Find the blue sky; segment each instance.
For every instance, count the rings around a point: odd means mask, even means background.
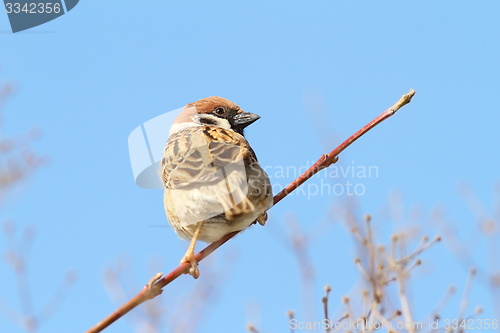
[[[20,228],[32,224],[39,230],[30,260],[30,280],[37,310],[48,301],[68,267],[76,270],[80,278],[54,317],[41,328],[46,332],[83,331],[115,309],[102,284],[103,271],[121,254],[129,255],[138,279],[136,293],[151,276],[147,263],[152,256],[161,258],[165,273],[177,265],[188,244],[168,229],[151,226],[166,224],[161,191],[141,189],[135,185],[128,155],[127,137],[134,128],[154,117],[210,95],[222,96],[263,117],[249,128],[246,134],[263,166],[296,168],[313,162],[386,109],[411,88],[417,92],[413,102],[340,155],[341,166],[377,166],[378,177],[351,180],[367,189],[358,199],[360,214],[371,213],[382,238],[395,231],[383,210],[395,189],[402,194],[406,211],[421,206],[426,215],[441,204],[463,238],[476,229],[473,215],[458,194],[457,184],[467,180],[490,213],[494,208],[493,186],[499,178],[500,35],[500,3],[365,1],[215,3],[135,2],[108,3],[86,0],[58,19],[22,33],[12,34],[6,14],[0,15],[0,82],[14,82],[18,90],[3,109],[3,137],[20,135],[36,125],[44,134],[32,145],[37,152],[50,156],[52,163],[38,172],[1,209],[1,220],[13,219]],[[224,246],[214,259],[221,267],[227,255],[239,253],[214,305],[204,319],[199,332],[244,332],[247,321],[256,321],[263,332],[288,331],[285,312],[292,307],[301,316],[300,284],[294,257],[276,238],[291,213],[304,231],[326,216],[330,205],[341,201],[335,195],[292,195],[271,210],[267,227],[253,227]],[[336,308],[341,296],[348,293],[357,274],[353,262],[355,247],[348,230],[337,221],[310,249],[316,273],[317,320],[321,319],[320,300],[324,283],[332,285],[332,308]],[[413,284],[420,291],[414,298],[417,317],[423,317],[434,306],[451,283],[457,286],[461,296],[467,275],[444,245],[440,243],[423,256],[424,263]],[[14,278],[6,264],[1,264],[0,296],[18,309]],[[493,317],[488,290],[476,282],[472,289],[470,313],[476,304],[485,307],[484,319]],[[171,305],[183,291],[196,284],[185,277],[169,286],[161,297]],[[132,332],[126,320],[121,320],[106,331]],[[486,265],[486,249],[482,240],[477,246],[477,262]],[[9,332],[21,331],[1,316],[0,326]],[[272,184],[287,185],[294,177],[271,177]],[[427,223],[421,223],[422,230],[431,236],[438,232]],[[446,315],[458,313],[458,295]],[[254,303],[260,307],[261,318],[247,309]],[[312,183],[322,184],[319,176]]]

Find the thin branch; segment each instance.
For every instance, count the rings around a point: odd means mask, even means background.
[[[289,236],[293,255],[296,259],[300,277],[302,303],[304,316],[306,321],[313,321],[315,317],[314,304],[314,275],[313,266],[308,252],[309,244],[308,238],[300,229],[299,225],[292,219],[288,221],[291,230]]]
[[[401,108],[410,102],[415,93],[414,89],[403,95],[396,103],[350,137],[335,149],[328,154],[322,155],[315,164],[280,192],[273,199],[275,205],[310,178],[323,169],[338,161],[338,155],[354,142],[374,127],[392,116]],[[87,333],[93,333],[100,332],[121,317],[140,304],[161,294],[164,287],[182,274],[186,274],[189,270],[190,264],[186,262],[180,265],[167,275],[162,277],[159,273],[134,297],[121,307],[87,331]],[[196,260],[200,262],[218,248],[240,232],[236,231],[225,236],[221,239],[209,245],[195,256]]]
[[[289,319],[290,324],[291,322],[295,317],[294,311],[293,310],[289,310],[288,312],[287,310],[287,315]],[[290,325],[290,329],[291,331],[289,332],[294,333],[295,331],[294,326]]]
[[[442,239],[440,235],[437,235],[433,240],[427,243],[422,246],[417,247],[417,249],[411,254],[406,256],[398,261],[398,263],[404,266],[412,259],[423,252],[436,243],[441,241]]]
[[[389,332],[400,333],[389,321],[391,320],[391,318],[387,319],[377,310],[374,311],[377,311],[377,317],[380,318],[380,319],[382,323],[385,328],[390,328]],[[398,315],[398,312],[395,312],[394,317]]]
[[[250,323],[250,324],[247,325],[247,330],[252,333],[259,333],[259,332],[255,327],[254,325]]]
[[[438,318],[441,311],[448,303],[453,295],[455,293],[456,289],[455,287],[451,286],[447,291],[443,298],[440,301],[436,306],[436,308],[424,318],[421,322],[426,322],[432,320],[434,320]]]
[[[356,317],[355,317],[351,307],[350,304],[350,298],[347,296],[343,296],[342,298],[342,302],[345,304],[348,316],[349,317],[351,321],[357,321]],[[357,327],[355,327],[356,332],[359,332]]]
[[[276,195],[274,197],[274,204],[276,204],[310,178],[318,172],[336,162],[340,153],[375,126],[394,115],[399,109],[410,102],[415,93],[413,89],[407,94],[403,95],[398,102],[397,102],[391,107],[354,134],[335,149],[328,154],[322,155],[320,159],[308,170],[289,185]]]
[[[331,290],[331,287],[328,285],[326,285],[324,289],[325,289],[325,297],[322,298],[323,305],[324,311],[324,317],[327,323],[329,323],[328,310],[328,302],[329,294]],[[330,332],[330,328],[329,324],[326,328],[326,333]]]
[[[45,321],[52,317],[55,312],[57,308],[61,306],[62,302],[66,297],[77,279],[77,273],[72,270],[67,272],[65,277],[63,281],[60,285],[56,292],[45,306],[40,312],[38,316],[39,320],[39,325],[43,321]]]
[[[377,302],[375,298],[372,302],[371,308],[369,313],[368,330],[369,333],[373,332],[374,326],[374,321],[376,320],[377,312]],[[366,325],[366,320],[363,326],[363,327],[363,329]]]
[[[460,306],[460,309],[458,321],[459,325],[460,325],[464,316],[467,305],[469,294],[471,289],[474,276],[476,273],[476,269],[472,268],[471,267],[468,279],[463,296]],[[459,332],[461,332],[464,330],[460,327]]]

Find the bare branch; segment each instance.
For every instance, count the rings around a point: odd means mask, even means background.
[[[337,162],[339,154],[371,129],[392,116],[401,108],[410,102],[415,93],[413,89],[410,92],[404,95],[391,107],[355,133],[330,153],[322,155],[315,164],[280,192],[274,196],[274,205],[275,205],[319,171]],[[182,274],[186,274],[189,270],[190,264],[186,262],[179,266],[167,275],[147,285],[134,297],[107,317],[86,332],[93,333],[100,332],[131,310],[140,304],[161,294],[164,287]],[[225,236],[221,239],[209,245],[195,256],[197,263],[201,261],[222,245],[240,232],[236,231]]]

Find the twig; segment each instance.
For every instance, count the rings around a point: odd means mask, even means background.
[[[371,129],[396,113],[401,108],[410,102],[415,93],[415,90],[410,90],[408,94],[403,95],[400,100],[350,137],[335,149],[328,154],[323,154],[315,164],[280,192],[274,196],[273,200],[275,205],[306,181],[318,172],[336,162],[340,153]],[[164,287],[181,275],[187,273],[191,265],[187,262],[180,265],[166,276],[162,277],[158,274],[151,280],[150,284],[146,285],[137,295],[121,307],[87,331],[87,333],[93,333],[100,332],[131,310],[140,304],[161,294]],[[209,245],[195,256],[196,260],[200,262],[214,251],[240,232],[236,231],[225,236],[221,239]]]
[[[455,293],[456,289],[455,287],[451,286],[447,291],[443,298],[441,300],[437,305],[435,309],[420,322],[427,322],[431,320],[434,320],[439,319],[439,314],[442,309],[446,306],[453,295]],[[429,333],[433,333],[436,329],[432,329]]]
[[[376,320],[377,310],[377,302],[375,298],[372,302],[371,308],[369,313],[368,330],[369,333],[373,332],[374,326],[374,321]],[[366,320],[363,326],[363,327],[363,329],[366,325]]]
[[[34,227],[27,227],[22,238],[19,242],[15,236],[15,227],[14,223],[10,221],[6,221],[3,227],[8,246],[6,257],[7,262],[11,264],[15,275],[18,288],[18,292],[21,308],[20,314],[15,310],[6,302],[0,299],[0,312],[5,313],[7,318],[23,329],[30,332],[38,332],[42,323],[50,318],[61,304],[73,284],[76,280],[76,274],[70,270],[57,291],[39,314],[35,313],[28,276],[28,256],[34,237]]]
[[[343,296],[341,299],[344,304],[345,304],[348,316],[350,318],[351,322],[352,320],[357,321],[356,317],[355,317],[351,307],[350,304],[350,298],[347,296]],[[359,332],[357,327],[355,327],[356,332]]]
[[[293,255],[297,261],[297,266],[299,271],[301,288],[301,294],[303,307],[303,311],[306,321],[313,321],[315,317],[314,308],[314,274],[312,262],[309,255],[309,242],[307,236],[300,229],[299,224],[294,223],[294,219],[289,221],[291,232],[289,236]]]
[[[352,227],[354,228],[351,228],[351,231],[359,241],[362,245],[366,245],[367,241],[361,236],[357,228],[356,227]]]
[[[362,314],[364,317],[368,317],[367,310],[369,306],[370,301],[369,298],[369,294],[368,290],[362,290],[361,293],[363,300],[363,307]]]
[[[406,296],[404,283],[404,273],[401,266],[397,270],[398,293],[401,305],[401,306],[403,317],[406,323],[410,323],[410,327],[408,328],[408,332],[412,333],[414,332],[413,325],[413,321],[409,305],[408,300]]]
[[[361,259],[357,257],[354,261],[358,269],[362,274],[365,279],[369,282],[373,282],[373,279],[368,275],[364,269],[361,264]]]
[[[69,292],[76,281],[78,276],[76,272],[72,270],[67,272],[65,277],[56,292],[50,300],[40,312],[39,315],[39,325],[42,320],[47,320],[52,317],[56,309],[60,307],[62,302],[66,297]]]
[[[330,332],[331,329],[330,329],[328,313],[328,304],[329,292],[331,291],[331,287],[328,285],[326,285],[324,289],[325,289],[325,297],[322,298],[323,305],[324,309],[324,317],[326,321],[328,324],[326,328],[326,333]]]
[[[389,321],[392,318],[386,319],[377,309],[377,315],[380,320],[385,328],[387,328],[389,332],[400,333]],[[398,315],[398,312],[395,312],[395,314],[393,314],[394,317]]]
[[[291,322],[295,317],[294,311],[293,310],[289,310],[288,312],[287,310],[287,315],[289,319],[290,324]],[[289,332],[294,333],[295,331],[294,326],[290,325],[290,329],[291,331]]]
[[[405,266],[408,262],[408,261],[412,259],[416,256],[420,254],[436,243],[441,241],[442,239],[440,235],[437,235],[433,240],[427,243],[422,246],[420,246],[411,254],[406,256],[398,261],[402,266]]]
[[[398,102],[397,102],[391,107],[354,134],[335,149],[328,154],[322,155],[320,159],[308,170],[289,185],[276,195],[274,197],[274,204],[276,204],[311,177],[318,172],[334,163],[338,160],[338,155],[355,141],[371,129],[393,115],[402,107],[410,102],[415,93],[415,90],[410,90],[410,92],[402,96]]]
[[[458,321],[459,325],[460,325],[464,317],[465,312],[467,305],[468,298],[472,284],[474,276],[476,273],[476,269],[471,267],[467,283],[465,289],[463,297],[460,305],[460,309]],[[461,328],[457,331],[462,333],[463,329],[459,326]]]
[[[247,330],[252,333],[259,333],[259,332],[255,327],[253,324],[249,323],[247,326]]]

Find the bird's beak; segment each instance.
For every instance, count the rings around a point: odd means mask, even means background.
[[[249,112],[242,112],[235,115],[232,122],[234,127],[237,127],[242,129],[246,127],[254,122],[260,118],[261,117],[257,115]]]

